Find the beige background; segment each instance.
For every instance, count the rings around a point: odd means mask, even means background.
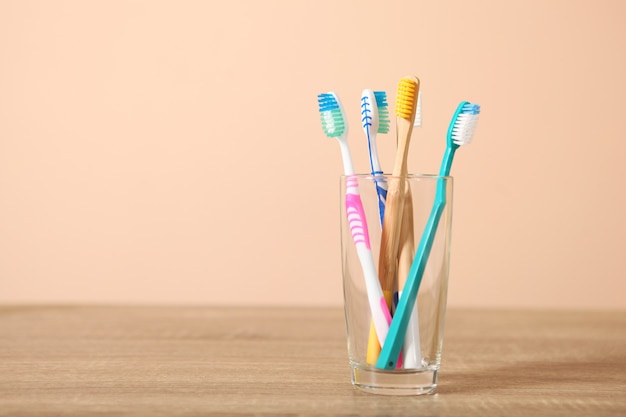
[[[0,303],[136,303],[262,305],[340,305],[341,293],[338,223],[338,176],[342,169],[338,146],[321,132],[315,95],[334,89],[342,98],[352,126],[350,140],[358,171],[367,171],[366,142],[359,126],[359,95],[363,88],[388,90],[393,104],[398,78],[413,73],[422,80],[424,127],[414,135],[409,163],[411,172],[435,172],[444,148],[446,127],[459,100],[481,103],[483,110],[473,145],[458,151],[453,168],[456,192],[449,302],[450,306],[560,308],[626,308],[624,179],[626,172],[624,121],[626,113],[626,1],[270,1],[0,1]],[[394,136],[379,139],[383,165],[390,169],[393,160]]]

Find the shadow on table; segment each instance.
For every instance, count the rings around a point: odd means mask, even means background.
[[[585,382],[589,385],[607,386],[613,383],[623,383],[623,377],[626,373],[626,363],[623,357],[607,357],[592,361],[547,362],[543,361],[514,363],[507,366],[490,369],[482,369],[474,371],[469,367],[464,371],[448,371],[442,370],[440,374],[440,383],[436,392],[441,394],[481,392],[494,390],[524,388],[537,388]]]

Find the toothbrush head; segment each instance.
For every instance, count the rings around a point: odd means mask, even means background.
[[[388,106],[387,95],[385,91],[374,91],[375,99],[378,112],[378,128],[377,133],[386,134],[389,132],[391,121],[390,122],[389,110]]]
[[[457,147],[469,144],[471,142],[475,129],[480,111],[480,105],[464,101],[459,104],[450,123],[447,136],[447,145],[450,147]]]
[[[371,133],[377,133],[379,128],[379,114],[376,103],[375,94],[371,89],[364,89],[361,95],[361,124],[369,140]]]
[[[415,117],[417,103],[417,99],[419,91],[419,80],[415,77],[404,77],[399,80],[396,98],[396,117],[408,120],[413,124]]]
[[[332,92],[317,95],[320,115],[324,132],[329,137],[340,138],[346,135],[348,129],[342,106],[336,94]]]

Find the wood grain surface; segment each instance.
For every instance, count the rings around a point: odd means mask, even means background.
[[[21,306],[0,306],[0,416],[194,416],[501,416],[626,416],[626,314],[622,312],[544,312],[451,310],[448,315],[439,388],[435,395],[416,397],[388,397],[357,392],[351,385],[345,342],[343,315],[341,309],[268,308]]]

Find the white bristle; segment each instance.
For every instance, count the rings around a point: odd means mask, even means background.
[[[422,119],[421,102],[421,98],[422,94],[419,90],[418,94],[416,111],[414,123],[413,127],[422,127]]]
[[[477,122],[478,118],[478,114],[462,113],[457,117],[456,122],[452,130],[452,141],[457,145],[461,146],[469,144],[471,142]]]

